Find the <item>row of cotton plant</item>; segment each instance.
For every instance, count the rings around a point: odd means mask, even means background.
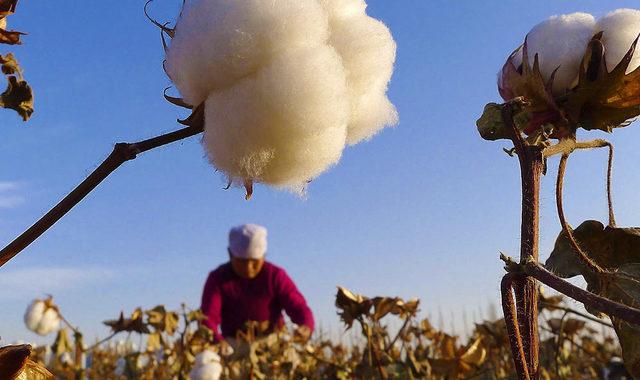
[[[247,324],[247,335],[232,342],[238,350],[231,349],[229,344],[212,344],[212,334],[197,324],[204,317],[198,312],[185,307],[171,312],[160,306],[140,312],[138,308],[129,315],[105,322],[113,331],[107,338],[82,347],[84,356],[78,356],[61,328],[52,344],[32,347],[30,370],[40,365],[40,372],[49,371],[58,379],[165,379],[178,378],[196,380],[248,379],[335,378],[340,379],[363,378],[371,379],[396,378],[463,379],[489,375],[493,378],[506,378],[515,372],[509,354],[508,337],[504,319],[481,321],[469,327],[472,334],[465,340],[433,327],[428,319],[418,320],[419,301],[390,297],[366,297],[340,287],[335,302],[341,320],[347,329],[354,327],[362,333],[362,342],[348,345],[328,339],[322,332],[309,341],[299,339],[292,331],[284,330],[261,336],[251,332],[256,325]],[[626,373],[620,362],[617,344],[611,337],[611,326],[595,328],[580,312],[572,309],[561,296],[546,296],[541,293],[539,323],[549,331],[542,335],[547,349],[541,358],[543,379],[590,378],[606,375],[603,379],[610,380]],[[178,325],[173,324],[173,315],[179,315],[183,322]],[[82,363],[76,363],[76,357],[81,357]]]

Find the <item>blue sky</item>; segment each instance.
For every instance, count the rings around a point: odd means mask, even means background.
[[[197,305],[207,273],[225,260],[228,227],[248,221],[269,227],[269,259],[287,270],[304,293],[322,326],[337,331],[341,328],[332,303],[336,284],[364,294],[421,298],[423,315],[455,315],[453,324],[462,329],[462,313],[472,319],[497,300],[502,269],[498,251],[516,255],[519,244],[520,185],[517,161],[501,152],[506,142],[487,142],[479,138],[474,124],[486,102],[499,100],[494,79],[506,56],[520,43],[531,26],[553,14],[587,11],[597,16],[616,8],[637,6],[637,1],[534,1],[369,0],[369,13],[389,25],[398,43],[398,58],[389,93],[400,114],[400,126],[382,132],[370,141],[347,149],[340,163],[313,182],[305,199],[258,185],[253,200],[244,201],[242,189],[223,190],[224,180],[207,162],[197,137],[147,153],[123,166],[41,238],[0,270],[0,344],[16,340],[43,341],[23,328],[22,315],[30,299],[52,293],[66,317],[84,331],[89,341],[108,332],[101,322],[138,307]],[[23,2],[8,24],[29,33],[24,45],[13,49],[36,93],[36,113],[25,126],[12,112],[4,111],[0,148],[0,240],[7,243],[67,193],[107,156],[115,142],[139,140],[179,128],[175,120],[186,114],[162,98],[163,89],[170,84],[161,67],[163,56],[158,30],[143,18],[143,1],[97,2],[80,8],[77,2]],[[606,220],[605,185],[606,151],[575,154],[568,166],[566,209],[573,224],[589,218]],[[616,146],[614,190],[619,225],[638,225],[640,204],[637,200],[639,152],[635,149],[640,135],[637,124],[607,136]],[[556,160],[552,160],[549,175],[543,179],[541,257],[546,259],[559,229],[553,195]],[[161,20],[172,20],[179,9],[180,0],[157,0],[150,10]]]

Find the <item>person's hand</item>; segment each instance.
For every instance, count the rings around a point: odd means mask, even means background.
[[[311,330],[306,326],[299,326],[295,329],[294,334],[294,341],[305,343],[310,339],[311,335]]]

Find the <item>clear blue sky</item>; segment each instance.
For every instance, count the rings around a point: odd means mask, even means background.
[[[198,307],[202,284],[208,272],[226,259],[227,228],[245,221],[263,224],[270,228],[269,259],[285,268],[303,291],[322,326],[340,329],[333,302],[336,284],[365,294],[421,298],[423,315],[456,314],[458,329],[465,310],[470,319],[497,299],[502,271],[499,250],[516,256],[519,243],[519,174],[517,161],[501,152],[507,142],[487,142],[479,138],[474,124],[485,103],[498,100],[494,79],[505,58],[522,40],[531,26],[553,14],[585,11],[600,15],[615,8],[638,6],[636,0],[584,1],[369,0],[369,12],[389,25],[398,43],[398,57],[389,95],[400,111],[400,126],[384,131],[369,142],[347,149],[340,163],[311,184],[307,199],[259,186],[251,202],[244,201],[241,189],[222,190],[225,180],[208,165],[197,138],[147,153],[125,165],[41,238],[0,270],[0,344],[16,340],[41,341],[23,327],[22,315],[30,299],[52,292],[66,317],[86,332],[88,341],[108,331],[100,322],[139,306],[152,307],[161,303],[176,309],[182,301]],[[95,2],[83,7],[77,2],[22,1],[8,24],[29,33],[23,46],[13,49],[36,93],[36,113],[26,126],[10,111],[3,112],[0,145],[0,240],[7,243],[69,191],[106,157],[114,142],[138,140],[179,128],[175,120],[186,115],[163,99],[162,90],[170,83],[161,69],[163,55],[158,30],[143,18],[143,1]],[[606,152],[577,153],[569,165],[566,206],[573,224],[588,218],[604,220]],[[616,144],[615,193],[619,225],[639,225],[640,204],[637,200],[640,125],[635,124],[608,137]],[[543,180],[541,257],[546,258],[558,231],[552,192],[555,169]],[[156,0],[150,11],[161,20],[172,20],[181,0]]]

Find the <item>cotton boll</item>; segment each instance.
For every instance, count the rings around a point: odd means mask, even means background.
[[[610,13],[599,19],[595,27],[596,32],[603,32],[602,41],[605,48],[605,54],[608,71],[612,71],[626,54],[640,33],[640,10],[632,9],[619,9]],[[626,73],[631,72],[640,66],[640,46],[637,47]]]
[[[345,80],[345,73],[339,56],[333,48],[326,45],[310,49],[300,49],[285,52],[277,57],[254,78],[250,78],[225,91],[212,93],[205,104],[205,131],[203,142],[213,165],[226,173],[231,180],[241,183],[245,179],[300,191],[309,180],[314,178],[339,160],[344,145],[349,114],[349,105]]]
[[[65,365],[71,365],[73,364],[73,360],[71,356],[68,352],[64,352],[60,357],[59,359],[60,363],[64,364]]]
[[[46,308],[44,301],[38,300],[34,300],[28,307],[26,311],[24,316],[24,320],[25,324],[29,330],[34,331],[38,328],[38,325],[43,315]]]
[[[211,350],[207,349],[206,349],[196,355],[195,360],[195,365],[197,366],[201,366],[207,364],[215,363],[219,363],[221,359],[219,355],[215,352]]]
[[[167,53],[166,69],[168,74],[179,89],[185,101],[193,105],[199,105],[206,98],[208,93],[231,86],[243,78],[254,74],[262,67],[268,64],[272,58],[284,50],[321,45],[328,37],[328,25],[326,13],[317,0],[246,0],[242,1],[224,0],[191,0],[185,4],[182,14],[177,23],[174,37]]]
[[[35,331],[38,335],[46,335],[58,329],[60,322],[60,318],[58,312],[52,308],[48,308],[44,313],[41,318]]]
[[[388,28],[381,22],[361,13],[350,17],[330,18],[331,30],[330,44],[335,47],[341,56],[346,70],[351,108],[351,116],[347,132],[347,143],[352,145],[372,136],[386,126],[395,125],[398,121],[397,111],[388,99],[386,95],[387,86],[391,78],[396,55],[396,44]]]
[[[552,90],[555,95],[562,94],[568,90],[578,76],[580,65],[588,44],[594,34],[595,19],[592,15],[584,13],[572,13],[574,14],[555,16],[535,26],[529,33],[527,37],[527,45],[530,66],[534,63],[535,55],[538,54],[541,74],[545,80],[549,80],[554,70],[558,69],[555,76]],[[516,65],[522,62],[522,57],[520,52]]]

